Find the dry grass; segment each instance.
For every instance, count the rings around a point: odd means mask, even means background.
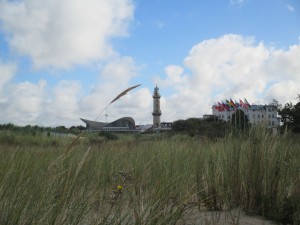
[[[255,129],[236,137],[233,132],[223,139],[211,141],[204,139],[181,136],[132,136],[122,137],[116,141],[106,141],[97,137],[80,139],[72,142],[68,139],[36,136],[32,138],[15,136],[8,143],[2,133],[0,138],[3,142],[0,146],[0,224],[142,224],[176,224],[197,208],[203,211],[203,208],[222,211],[238,208],[249,214],[258,214],[284,223],[299,224],[300,201],[299,184],[299,145],[294,137],[285,136],[275,137],[262,129]],[[208,221],[204,224],[214,224]]]

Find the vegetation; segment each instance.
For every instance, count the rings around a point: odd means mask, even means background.
[[[286,127],[296,133],[300,133],[300,100],[298,103],[294,105],[291,103],[286,103],[284,107],[283,108],[279,110],[279,114],[281,117],[281,121],[285,127]],[[300,99],[300,94],[299,96],[299,101]]]
[[[55,134],[56,133],[65,134],[70,133],[74,134],[78,134],[85,130],[85,127],[81,126],[72,126],[69,128],[64,127],[66,126],[48,127],[41,127],[36,125],[34,126],[29,125],[23,126],[25,127],[15,125],[11,123],[7,123],[9,124],[0,124],[0,131],[11,131],[26,134],[32,133],[30,134],[34,135],[38,133],[51,133]]]
[[[236,112],[232,114],[231,123],[231,124],[235,129],[239,130],[243,130],[249,127],[249,121],[247,116],[244,112],[243,110],[237,110]]]
[[[286,103],[284,107],[279,107],[278,113],[281,117],[281,121],[283,125],[284,128],[287,128],[293,132],[298,133],[300,133],[300,94],[298,94],[297,100],[298,98],[299,102],[294,105],[290,102],[291,103]]]
[[[83,133],[74,139],[43,135],[39,133],[26,135],[16,132],[0,132],[0,224],[149,224],[175,224],[189,211],[196,208],[202,209],[224,210],[239,207],[248,213],[262,215],[285,224],[299,224],[300,218],[299,136],[288,133],[278,137],[271,134],[265,129],[258,127],[237,136],[229,133],[223,138],[211,140],[203,138],[191,137],[184,134],[122,135],[116,140],[111,141],[107,138],[94,133]]]
[[[197,118],[190,118],[186,120],[179,120],[174,122],[172,128],[174,132],[188,133],[192,137],[196,135],[199,136],[203,136],[211,138],[222,137],[224,137],[225,131],[228,127],[224,122],[220,122],[216,120],[215,121],[211,119],[205,120]]]

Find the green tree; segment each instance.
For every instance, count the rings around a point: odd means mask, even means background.
[[[190,118],[186,120],[179,120],[174,122],[172,127],[173,131],[177,132],[181,132],[189,134],[191,136],[200,135],[198,136],[216,137],[220,137],[224,136],[226,127],[226,123],[209,120],[204,120],[197,118]]]
[[[281,121],[285,127],[286,126],[289,129],[296,133],[300,133],[300,94],[298,94],[299,103],[298,101],[298,103],[294,105],[290,102],[291,103],[286,103],[284,107],[278,111],[278,112],[281,117]]]
[[[236,112],[232,114],[231,121],[231,125],[235,128],[239,130],[242,130],[246,128],[247,126],[248,128],[249,121],[247,115],[243,112],[245,111],[239,110],[236,111]]]
[[[294,123],[292,124],[292,128],[293,132],[298,133],[300,133],[300,102],[298,102],[294,107],[293,115],[294,119]]]
[[[290,127],[294,122],[293,113],[293,109],[294,107],[292,103],[290,102],[291,103],[286,103],[284,107],[285,108],[279,109],[279,111],[278,112],[281,117],[281,121],[283,124],[284,125]]]
[[[174,131],[181,132],[186,132],[193,136],[197,133],[198,127],[200,123],[200,119],[196,118],[190,118],[186,120],[179,120],[174,122],[172,126],[172,128]]]

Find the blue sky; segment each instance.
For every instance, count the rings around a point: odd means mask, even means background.
[[[94,119],[116,95],[124,89],[136,84],[143,84],[110,106],[107,110],[108,117],[101,120],[112,120],[125,116],[132,116],[138,124],[152,123],[152,94],[154,86],[158,84],[161,94],[162,121],[170,121],[192,117],[198,117],[211,112],[211,105],[222,100],[232,98],[237,100],[247,98],[250,103],[266,104],[276,98],[282,105],[290,101],[294,102],[300,90],[300,0],[218,0],[214,1],[182,0],[154,0],[150,1],[134,0],[67,0],[63,1],[53,0],[36,1],[32,0],[0,0],[0,123],[12,123],[20,125],[35,124],[47,126],[64,125],[68,126],[82,124],[79,118]]]

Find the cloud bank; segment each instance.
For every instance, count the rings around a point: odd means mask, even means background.
[[[259,103],[261,104],[270,103],[274,98],[283,104],[290,101],[294,101],[298,93],[300,93],[300,64],[297,62],[300,57],[300,45],[291,46],[286,50],[277,49],[273,47],[268,47],[262,42],[257,43],[253,37],[246,37],[239,35],[228,34],[216,39],[211,39],[203,41],[193,46],[188,55],[183,61],[183,65],[175,65],[167,67],[166,72],[166,78],[162,80],[158,78],[157,81],[162,83],[164,88],[175,88],[175,93],[166,98],[164,103],[166,118],[175,119],[182,117],[199,117],[206,113],[211,113],[211,106],[216,102],[230,98],[237,99],[246,97],[251,103]],[[189,74],[184,72],[189,70]]]
[[[6,32],[10,46],[13,50],[19,54],[27,56],[31,59],[36,68],[46,67],[63,68],[69,68],[73,65],[78,64],[85,64],[94,61],[106,59],[115,54],[114,50],[110,43],[112,37],[127,35],[127,27],[133,16],[134,7],[132,0],[88,0],[84,1],[78,0],[51,0],[36,1],[34,0],[24,0],[22,1],[0,1],[0,19],[2,22],[2,29]]]
[[[263,104],[271,102],[274,98],[283,104],[290,101],[294,101],[300,91],[300,65],[297,61],[300,57],[300,45],[295,45],[283,50],[258,42],[252,37],[247,37],[240,35],[229,34],[220,37],[202,41],[192,46],[187,56],[182,59],[182,65],[166,65],[164,78],[158,77],[153,80],[153,84],[157,83],[163,95],[161,99],[162,121],[170,121],[192,117],[202,117],[203,114],[210,113],[212,104],[221,100],[232,98],[232,99],[247,98],[250,103],[259,103]],[[0,81],[2,95],[0,95],[0,109],[2,113],[0,123],[12,122],[16,124],[66,125],[68,126],[82,124],[78,118],[95,119],[116,95],[126,88],[140,82],[135,82],[141,75],[142,69],[130,56],[116,57],[105,64],[99,72],[99,79],[88,91],[84,90],[80,80],[62,80],[52,88],[44,79],[36,83],[27,82],[15,83],[9,81],[17,68],[8,64],[0,64],[0,71],[7,71]],[[139,123],[152,123],[152,97],[153,87],[143,85],[129,93],[111,105],[102,115],[101,121],[112,120],[125,116],[132,116]],[[109,117],[102,116],[107,113]]]

